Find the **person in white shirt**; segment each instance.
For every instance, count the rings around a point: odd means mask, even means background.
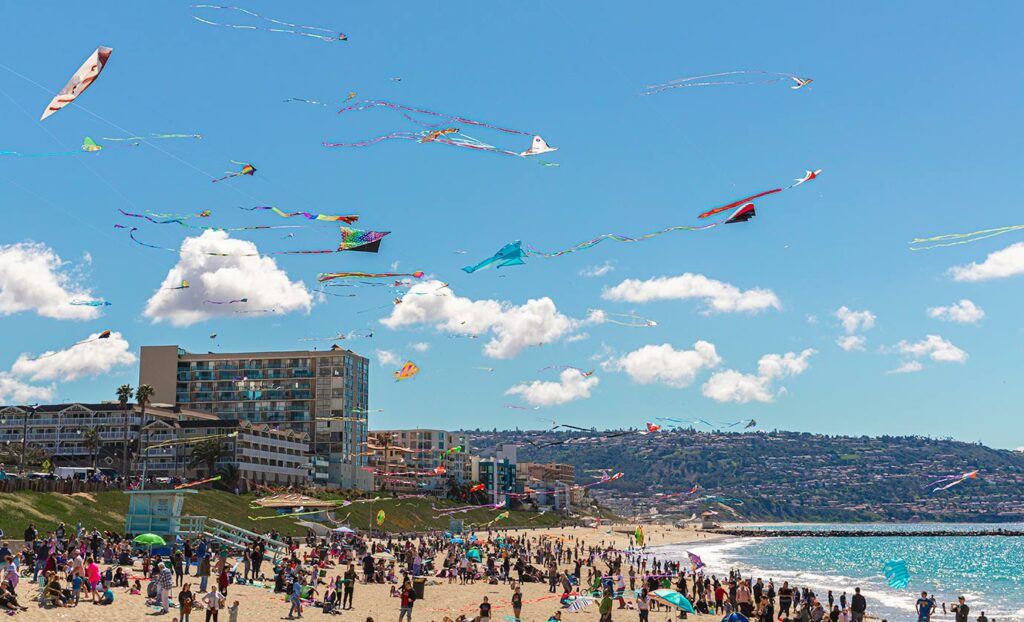
[[[219,592],[215,584],[208,593],[202,598],[206,606],[206,622],[217,622],[218,616],[218,612],[221,606],[223,600],[223,596]]]

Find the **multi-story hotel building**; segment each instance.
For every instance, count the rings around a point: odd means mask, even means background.
[[[244,480],[245,488],[252,488],[260,485],[277,486],[306,485],[309,481],[310,471],[308,438],[305,433],[279,429],[267,424],[255,424],[245,421],[212,418],[212,420],[189,420],[179,421],[155,420],[142,428],[143,446],[155,448],[145,452],[142,459],[147,474],[156,477],[180,477],[193,480],[217,475],[225,467],[232,466],[236,468],[239,479]],[[211,473],[207,464],[194,461],[192,453],[196,445],[209,439],[217,441],[222,447],[223,452]],[[173,445],[159,446],[166,441],[176,441]]]
[[[471,474],[468,439],[464,434],[457,434],[437,429],[399,429],[395,430],[376,430],[369,433],[371,446],[370,467],[380,473],[434,472],[440,467],[444,467],[444,474],[435,476],[375,475],[378,489],[382,483],[387,483],[387,489],[399,492],[407,492],[415,490],[442,491],[450,478],[461,484],[470,480]],[[459,446],[461,451],[452,451]]]
[[[153,403],[171,403],[181,408],[212,413],[222,419],[241,420],[308,435],[315,481],[334,487],[368,489],[372,487],[372,474],[363,469],[367,464],[364,448],[367,437],[369,362],[365,357],[336,346],[326,351],[247,352],[237,353],[190,353],[176,346],[142,346],[139,382],[154,387]]]

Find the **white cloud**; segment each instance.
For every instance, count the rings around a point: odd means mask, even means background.
[[[500,359],[514,358],[523,348],[561,340],[588,321],[575,319],[560,313],[551,298],[532,299],[521,305],[489,299],[478,300],[457,296],[449,287],[450,295],[444,296],[431,295],[443,284],[435,279],[414,284],[403,297],[401,304],[395,305],[389,317],[381,319],[380,323],[392,329],[419,324],[432,324],[439,330],[460,335],[478,335],[490,333],[492,337],[485,345],[484,351],[487,356]]]
[[[659,345],[647,345],[625,355],[602,363],[602,368],[609,370],[621,370],[628,374],[632,380],[640,384],[660,383],[671,387],[680,388],[688,386],[693,383],[700,371],[717,366],[721,361],[713,344],[705,341],[696,341],[693,350],[677,350],[667,343]]]
[[[56,392],[56,387],[52,384],[46,387],[35,386],[27,384],[15,378],[6,372],[0,372],[0,402],[7,403],[26,403],[38,401],[47,401],[52,400]]]
[[[301,281],[291,281],[273,258],[243,255],[259,253],[256,245],[250,241],[230,238],[227,232],[208,230],[199,236],[186,238],[182,243],[178,262],[167,274],[160,288],[148,301],[144,314],[158,323],[166,320],[175,326],[187,326],[216,317],[252,317],[236,311],[257,310],[279,315],[294,311],[310,311],[313,297]],[[246,298],[248,303],[212,304],[205,301],[222,302]],[[172,290],[183,280],[189,280],[189,289]],[[203,253],[224,253],[233,255],[226,257],[207,255]]]
[[[379,364],[386,367],[390,366],[399,365],[404,361],[395,353],[389,350],[375,349],[375,355]]]
[[[858,335],[844,335],[837,338],[836,342],[839,347],[845,351],[849,352],[854,351],[861,351],[865,350],[866,342],[866,338]]]
[[[585,277],[591,278],[604,276],[615,270],[613,263],[609,261],[607,261],[602,264],[589,266],[579,271],[579,275]]]
[[[782,378],[800,375],[809,368],[808,359],[817,352],[812,349],[805,349],[799,354],[792,352],[784,354],[766,354],[759,359],[757,374],[744,374],[735,370],[725,370],[714,373],[702,387],[703,394],[714,401],[725,402],[747,403],[752,401],[772,402],[776,396],[786,392],[785,386],[773,390],[774,383]]]
[[[34,381],[45,381],[49,380],[72,381],[85,376],[93,377],[110,372],[115,367],[136,363],[136,355],[130,351],[130,345],[119,332],[112,332],[108,338],[99,339],[99,333],[93,333],[80,343],[61,350],[45,352],[36,357],[30,357],[26,354],[20,355],[11,368],[11,372],[15,375],[29,378]]]
[[[644,281],[636,279],[628,279],[613,287],[604,289],[602,297],[608,300],[644,303],[661,300],[676,300],[701,299],[706,303],[706,313],[723,313],[738,312],[755,313],[769,309],[781,309],[781,304],[775,293],[768,289],[755,288],[743,291],[731,284],[709,278],[699,274],[686,273],[673,277],[655,277]]]
[[[928,308],[927,313],[929,317],[945,321],[974,324],[978,322],[985,317],[985,311],[968,299],[961,299],[961,300],[949,306]]]
[[[861,330],[869,330],[875,326],[876,316],[869,310],[856,311],[852,310],[845,306],[841,306],[834,314],[840,321],[847,334],[852,334]]]
[[[431,344],[424,342],[418,342],[410,344],[411,349],[417,352],[423,353],[429,350],[431,346]]]
[[[969,358],[967,353],[939,335],[926,335],[925,339],[912,343],[905,340],[899,342],[896,346],[896,351],[913,359],[928,358],[937,362],[949,362],[964,363]]]
[[[807,314],[805,317],[807,323],[811,325],[815,325],[818,324],[819,320],[817,316],[813,314]]]
[[[923,369],[923,365],[918,361],[912,360],[903,363],[898,367],[888,372],[890,374],[896,374],[915,373],[920,371]]]
[[[0,247],[0,315],[9,315],[30,310],[43,317],[64,320],[85,320],[98,318],[101,309],[95,307],[71,305],[74,300],[88,301],[95,300],[88,289],[78,283],[74,270],[68,270],[68,263],[60,258],[52,248],[40,243],[24,242]]]
[[[568,369],[561,372],[558,382],[537,380],[527,383],[521,383],[510,388],[504,393],[508,395],[518,395],[531,406],[548,406],[562,404],[577,400],[589,398],[593,389],[600,383],[596,375],[585,376],[576,370]]]
[[[590,338],[589,333],[585,332],[574,334],[565,338],[565,343],[574,343],[586,340]]]
[[[394,272],[398,270],[400,263],[400,261],[396,260],[390,264],[390,268],[392,272]]]
[[[1024,274],[1024,242],[1019,242],[1000,250],[990,253],[982,263],[975,262],[962,266],[954,266],[948,271],[955,281],[972,282],[1003,278]]]

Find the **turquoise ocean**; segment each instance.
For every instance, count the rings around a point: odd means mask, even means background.
[[[953,620],[953,614],[941,615],[941,603],[954,604],[959,595],[964,595],[970,608],[971,622],[983,611],[991,622],[1024,622],[1024,538],[999,536],[960,536],[946,537],[914,536],[915,531],[937,529],[968,532],[1001,528],[1023,530],[1023,523],[993,525],[941,524],[882,525],[844,524],[743,525],[752,529],[777,530],[793,529],[810,530],[882,530],[900,532],[898,537],[788,537],[738,538],[685,546],[658,546],[654,550],[658,557],[684,561],[688,550],[700,555],[707,566],[707,573],[721,576],[731,569],[738,569],[748,578],[774,579],[777,588],[786,579],[791,585],[812,587],[822,602],[826,603],[827,590],[832,590],[837,603],[842,592],[852,595],[855,587],[859,587],[868,600],[868,615],[891,622],[915,621],[914,604],[921,590],[931,593],[940,607],[934,621]],[[882,573],[884,562],[897,558],[906,560],[911,573],[909,586],[901,590],[890,589]]]

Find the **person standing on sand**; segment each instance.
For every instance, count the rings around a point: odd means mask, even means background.
[[[356,571],[354,563],[351,563],[343,576],[344,587],[343,591],[342,608],[352,609],[353,605],[354,587],[358,574]]]
[[[197,573],[200,578],[200,592],[204,592],[207,590],[209,578],[211,573],[211,565],[209,552],[202,555],[201,559],[200,559]]]
[[[511,603],[513,610],[513,615],[517,620],[521,619],[522,607],[522,596],[521,589],[517,586],[515,589],[511,599]]]
[[[929,622],[932,614],[935,608],[935,603],[933,599],[929,598],[927,592],[922,591],[921,596],[916,602],[915,606],[918,616],[918,622]]]
[[[862,594],[859,587],[855,588],[855,593],[851,600],[850,610],[851,612],[851,622],[863,622],[866,610],[866,600]]]
[[[400,605],[399,622],[406,618],[412,622],[412,613],[416,595],[414,590],[410,582],[406,580],[403,585],[399,595],[400,599]]]
[[[970,609],[966,603],[964,596],[959,596],[957,604],[953,605],[952,610],[955,615],[955,622],[967,622]]]
[[[639,622],[648,622],[650,610],[650,601],[648,591],[646,588],[642,588],[636,598],[636,603],[639,616]]]
[[[169,603],[170,593],[174,585],[173,575],[166,562],[161,562],[158,567],[159,571],[158,577],[159,593],[159,597],[161,609],[161,613],[165,614],[169,612]]]
[[[478,622],[490,622],[491,605],[489,602],[488,597],[484,596],[482,602],[479,607],[479,615]]]
[[[600,622],[611,622],[612,618],[612,598],[610,589],[605,589],[602,599],[599,606]]]
[[[218,613],[223,601],[223,597],[215,587],[202,598],[206,606],[206,614],[205,618],[206,622],[217,622],[218,618]]]

